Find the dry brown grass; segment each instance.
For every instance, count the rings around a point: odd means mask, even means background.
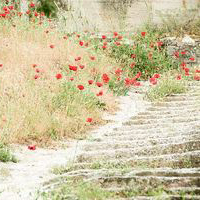
[[[43,25],[39,27],[33,24],[29,26],[26,22],[18,21],[14,21],[15,27],[8,24],[3,25],[0,21],[0,41],[1,45],[0,54],[0,61],[3,65],[0,72],[0,89],[1,93],[0,100],[0,121],[1,139],[9,143],[29,143],[34,141],[41,145],[49,145],[53,140],[65,137],[72,138],[84,132],[92,127],[85,122],[88,116],[94,119],[93,125],[102,123],[101,116],[101,110],[95,106],[95,102],[91,102],[91,106],[85,105],[82,95],[79,91],[69,93],[70,98],[67,98],[67,105],[61,109],[53,106],[52,100],[62,92],[61,85],[69,81],[70,75],[65,72],[69,64],[75,64],[74,58],[78,56],[82,57],[81,63],[87,67],[73,80],[78,84],[88,85],[87,80],[92,78],[91,69],[95,68],[97,73],[107,72],[112,68],[109,60],[105,57],[101,55],[95,55],[98,59],[91,64],[89,57],[91,53],[78,45],[72,40],[64,40],[62,35],[55,29],[45,28]],[[105,102],[107,111],[113,111],[116,106],[113,95],[106,92],[106,88],[103,88],[104,92],[103,96],[99,97],[100,101]],[[40,70],[39,79],[35,80],[34,77],[36,73],[32,65],[37,64]],[[63,73],[63,79],[58,80],[54,77],[58,73]],[[96,93],[100,89],[93,86],[92,92]],[[51,49],[48,45],[55,44],[55,48]],[[44,33],[48,29],[50,33]]]

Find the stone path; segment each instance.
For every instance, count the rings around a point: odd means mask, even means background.
[[[161,187],[162,193],[160,199],[200,199],[200,82],[196,82],[195,84],[191,83],[189,87],[189,91],[185,94],[178,94],[166,98],[164,102],[157,103],[153,103],[143,111],[132,117],[117,128],[112,129],[112,131],[105,131],[98,134],[93,134],[91,139],[82,143],[75,161],[67,173],[61,175],[60,178],[71,177],[82,177],[87,181],[96,182],[100,183],[103,189],[115,192],[120,199],[156,199],[156,196],[149,196],[149,192],[155,191]],[[56,182],[52,187],[56,187],[60,183]],[[45,190],[49,188],[49,184],[45,184]],[[132,190],[135,194],[130,196]]]

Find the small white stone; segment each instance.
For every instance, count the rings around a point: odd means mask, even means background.
[[[188,35],[187,35],[182,39],[182,43],[186,45],[190,45],[195,46],[195,41]]]

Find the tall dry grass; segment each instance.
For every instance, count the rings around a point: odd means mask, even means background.
[[[107,92],[106,86],[103,87],[104,95],[98,98],[95,94],[101,89],[95,86],[88,86],[87,80],[95,78],[94,70],[98,75],[108,72],[112,67],[110,60],[103,56],[95,54],[90,47],[86,48],[80,47],[78,44],[76,35],[72,38],[67,40],[63,39],[63,34],[55,28],[51,29],[47,20],[41,26],[36,23],[29,23],[26,19],[14,18],[10,22],[0,18],[0,43],[2,44],[0,50],[0,64],[3,65],[0,70],[0,139],[5,142],[10,143],[26,143],[35,142],[41,145],[49,145],[52,141],[63,138],[73,138],[78,136],[83,133],[94,125],[102,123],[101,112],[105,109],[111,112],[115,107],[114,98],[111,93]],[[85,65],[85,69],[79,69],[77,73],[69,72],[68,65],[75,65],[79,64],[73,59],[78,56],[82,57],[80,63]],[[79,91],[76,86],[82,83],[85,87],[85,91]],[[55,75],[60,72],[64,77],[61,79],[57,80]],[[94,118],[92,124],[85,122],[88,117]],[[91,54],[97,57],[95,61],[90,61]],[[36,74],[40,77],[37,79],[33,78]],[[69,80],[73,75],[74,81]],[[56,46],[50,49],[50,45]],[[33,64],[37,65],[34,69]],[[35,72],[38,68],[39,73]]]

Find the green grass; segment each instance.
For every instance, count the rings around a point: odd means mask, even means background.
[[[147,93],[146,95],[148,99],[150,99],[152,101],[159,101],[164,99],[165,97],[170,96],[174,94],[178,94],[186,92],[187,89],[184,81],[182,81],[170,78],[164,78],[159,81],[157,85],[152,87]]]
[[[17,161],[16,157],[13,155],[8,147],[0,143],[0,162],[8,162],[10,161],[16,163]]]

